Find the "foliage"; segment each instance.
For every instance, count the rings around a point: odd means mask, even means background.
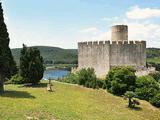
[[[77,55],[78,57],[77,53],[78,53],[76,49],[64,49],[56,47],[42,46],[33,46],[33,48],[38,48],[40,51],[42,58],[43,56],[44,62],[44,63],[49,64],[77,64],[78,59]],[[20,52],[21,54],[20,50],[21,52],[22,48],[14,48],[16,49],[12,49],[12,53],[14,57],[14,58],[19,65]]]
[[[128,91],[124,94],[125,98],[129,99],[128,100],[128,107],[133,108],[136,106],[134,105],[139,105],[140,103],[135,99],[133,99],[137,96],[136,95],[133,91]]]
[[[106,81],[104,80],[100,80],[102,79],[97,78],[97,87],[99,88],[106,89]]]
[[[23,84],[24,82],[22,75],[21,77],[20,74],[14,74],[16,75],[12,76],[8,82],[8,83],[15,84]]]
[[[147,101],[155,95],[159,89],[159,85],[154,79],[154,78],[148,75],[144,76],[142,76],[137,78],[136,83],[136,87],[135,91],[138,97],[138,98],[142,99],[147,100]]]
[[[76,84],[80,83],[78,81],[78,75],[73,73],[72,73],[67,76],[58,80],[58,81],[63,82],[75,84]]]
[[[153,72],[148,75],[152,76],[157,82],[160,82],[160,72]]]
[[[10,49],[9,46],[10,39],[9,38],[9,33],[7,32],[7,28],[5,23],[4,20],[3,13],[2,4],[0,1],[0,92],[4,92],[4,88],[3,86],[5,78],[9,78],[9,77],[17,72],[16,65],[13,59],[13,57]]]
[[[158,48],[147,48],[147,58],[158,58],[159,57],[160,59],[160,49]]]
[[[160,63],[150,62],[146,63],[149,65],[147,66],[155,67],[156,71],[160,71]]]
[[[28,48],[24,45],[23,44],[23,48],[21,52],[20,63],[20,75],[24,78],[24,82],[27,83],[37,84],[42,78],[43,77],[44,69],[43,63],[43,59],[40,54],[40,51],[36,48]]]
[[[97,80],[94,69],[92,68],[89,68],[85,69],[81,69],[78,73],[78,81],[79,83],[77,84],[85,86],[86,87],[92,88],[96,88],[97,86]]]
[[[150,103],[157,107],[160,107],[160,93],[157,93],[154,97],[150,99]]]
[[[135,71],[132,67],[118,66],[120,67],[115,67],[109,71],[108,75],[106,77],[107,88],[109,92],[110,92],[117,95],[122,95],[127,91],[134,91],[135,87],[136,76],[135,75]]]

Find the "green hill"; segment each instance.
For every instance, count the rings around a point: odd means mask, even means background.
[[[50,63],[52,61],[55,63],[60,63],[73,64],[77,63],[77,58],[78,60],[77,53],[77,49],[64,49],[56,47],[42,46],[35,46],[33,47],[37,47],[40,51],[44,59],[45,63]],[[160,49],[158,48],[147,48],[147,61],[149,62],[153,62],[160,63]],[[12,53],[16,62],[19,63],[19,60],[21,48],[14,48],[16,49],[12,49]]]
[[[81,86],[65,84],[65,83],[54,82],[54,87],[53,85],[54,92],[47,92],[46,88],[47,84],[43,83],[39,86],[35,87],[24,87],[21,85],[5,85],[6,93],[0,96],[0,103],[1,101],[0,108],[0,119],[3,120],[60,120],[160,120],[160,109],[153,107],[152,105],[145,101],[140,100],[139,108],[135,109],[131,109],[127,108],[128,101],[123,99],[122,97],[118,97],[113,95],[109,93],[104,90],[96,90],[85,88]]]
[[[68,64],[73,63],[77,63],[77,50],[75,49],[64,49],[56,47],[42,46],[32,46],[38,48],[40,51],[42,56],[43,56],[45,64],[46,63],[50,63],[52,61],[55,63],[64,63]],[[11,50],[13,55],[16,62],[19,63],[20,52],[22,48],[16,48]]]
[[[150,62],[156,63],[160,63],[160,48],[147,48],[147,61]]]

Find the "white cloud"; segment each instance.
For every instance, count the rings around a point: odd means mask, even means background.
[[[156,24],[146,20],[140,21],[132,21],[129,19],[120,19],[115,22],[113,21],[111,24],[111,26],[121,24],[128,25],[129,33],[128,32],[129,38],[129,40],[143,40],[147,41],[147,47],[155,47],[160,48],[160,24]],[[107,40],[111,40],[111,29],[109,28],[110,26],[108,26],[108,28],[109,30],[106,29],[106,32],[104,32],[99,29],[97,34],[88,33],[86,34],[82,34],[78,37],[79,41],[96,41]]]
[[[91,28],[86,28],[79,31],[83,33],[88,33],[92,32],[96,33],[100,31],[95,27],[89,27]]]
[[[159,24],[155,24],[147,21],[138,22],[134,22],[126,19],[122,20],[121,22],[113,23],[114,25],[119,24],[124,24],[128,25],[128,29],[129,40],[143,40],[147,41],[147,47],[156,47],[160,48],[160,26]]]
[[[145,8],[141,8],[137,6],[135,6],[131,8],[130,11],[126,12],[126,16],[130,19],[145,19],[155,17],[160,17],[160,9]]]

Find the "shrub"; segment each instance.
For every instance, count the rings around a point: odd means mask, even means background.
[[[153,105],[157,107],[160,107],[160,93],[157,93],[154,97],[150,99],[150,103]]]
[[[78,84],[81,85],[86,86],[84,87],[95,88],[97,87],[97,80],[94,69],[92,68],[88,68],[86,69],[81,69],[78,73]]]
[[[134,105],[139,105],[140,104],[137,100],[133,99],[137,96],[136,95],[133,91],[127,91],[124,96],[124,97],[128,99],[128,107],[133,108],[136,106]]]
[[[98,88],[106,89],[106,81],[105,80],[97,79],[97,84]]]
[[[155,95],[159,89],[159,84],[155,81],[153,77],[149,75],[145,75],[147,76],[142,76],[137,78],[136,83],[136,87],[135,91],[138,96],[138,98],[142,99],[147,100],[147,101]]]
[[[76,84],[80,83],[78,81],[78,76],[79,75],[72,73],[67,76],[59,80],[59,81],[69,83]]]
[[[149,64],[149,66],[155,67],[156,71],[160,71],[160,63],[151,62],[147,63]]]
[[[160,72],[155,72],[148,74],[153,77],[157,82],[160,82]]]
[[[23,84],[24,82],[24,81],[23,77],[18,74],[15,74],[15,75],[11,77],[11,78],[8,82],[8,83],[17,84]]]
[[[135,75],[135,71],[132,67],[118,66],[120,67],[115,67],[109,71],[108,75],[106,77],[106,82],[108,91],[114,94],[118,95],[122,95],[127,91],[134,91],[135,87],[136,76]]]

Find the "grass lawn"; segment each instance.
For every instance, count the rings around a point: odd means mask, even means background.
[[[96,90],[80,87],[82,86],[71,85],[55,82],[53,87],[55,91],[50,93],[46,91],[46,85],[44,82],[38,87],[23,87],[20,85],[5,85],[7,92],[0,96],[0,120],[26,120],[33,117],[39,120],[96,120],[160,120],[160,110],[154,107],[147,102],[143,101],[140,101],[141,104],[139,109],[130,110],[127,106],[127,101],[122,98],[113,95],[106,92],[102,90]]]
[[[147,62],[149,62],[160,63],[160,58],[147,58]]]

